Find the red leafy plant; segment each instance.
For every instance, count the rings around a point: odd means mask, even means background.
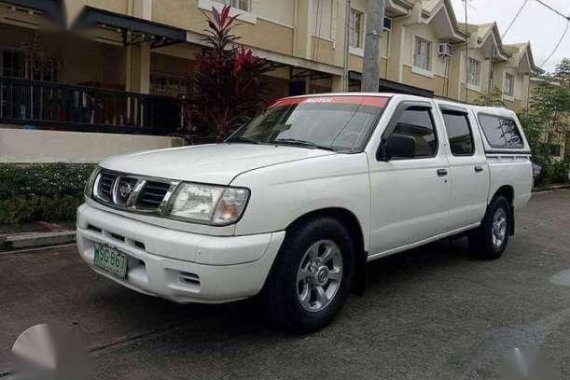
[[[253,54],[251,50],[237,44],[238,37],[233,34],[237,16],[230,17],[230,6],[224,6],[222,10],[212,9],[213,17],[207,16],[209,28],[205,40],[207,46],[197,58],[197,62],[194,79],[195,83],[195,93],[188,106],[193,128],[201,136],[214,135],[217,141],[221,141],[240,125],[258,113],[264,105],[262,96],[266,87],[266,83],[261,76],[271,70],[269,62]]]

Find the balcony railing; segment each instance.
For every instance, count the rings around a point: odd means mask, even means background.
[[[173,98],[107,90],[96,88],[10,78],[0,76],[0,124],[11,124],[22,125],[28,128],[93,132],[146,134],[155,135],[170,135],[182,126],[181,101]]]

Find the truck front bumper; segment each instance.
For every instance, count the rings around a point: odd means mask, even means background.
[[[98,273],[111,279],[124,286],[142,293],[167,299],[180,303],[196,302],[201,303],[225,303],[254,296],[261,291],[276,256],[285,236],[285,231],[255,235],[221,237],[196,234],[172,230],[137,221],[95,208],[85,204],[78,209],[77,228],[77,243],[80,256]],[[94,244],[99,244],[111,246],[126,254],[128,266],[126,279],[120,279],[94,266]]]

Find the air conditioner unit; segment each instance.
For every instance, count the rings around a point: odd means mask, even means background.
[[[450,44],[446,43],[440,43],[438,47],[438,55],[441,57],[451,57],[452,55],[452,47]]]
[[[393,21],[392,19],[388,17],[384,17],[384,25],[383,27],[384,31],[391,31],[392,29]]]

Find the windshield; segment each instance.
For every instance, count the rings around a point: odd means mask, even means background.
[[[343,152],[354,152],[362,150],[368,138],[388,100],[386,97],[362,96],[328,96],[323,97],[288,98],[277,101],[265,112],[240,129],[226,141],[233,142],[264,144],[288,144],[326,149]]]

